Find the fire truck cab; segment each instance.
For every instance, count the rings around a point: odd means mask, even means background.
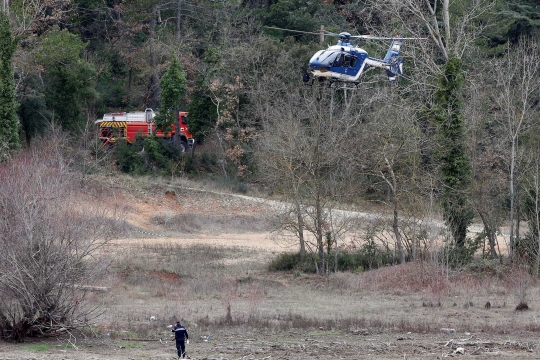
[[[137,136],[146,136],[154,134],[156,137],[167,138],[172,138],[176,133],[176,125],[172,126],[171,132],[166,133],[156,127],[153,119],[156,114],[151,108],[144,111],[134,112],[122,112],[105,114],[102,119],[98,119],[95,123],[99,126],[99,138],[105,144],[113,143],[118,139],[124,139],[129,142],[134,142]],[[188,112],[179,112],[178,114],[180,125],[180,137],[182,152],[186,151],[189,148],[193,147],[194,141],[193,135],[188,131],[187,122]]]

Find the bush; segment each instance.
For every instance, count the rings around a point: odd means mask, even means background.
[[[117,140],[113,152],[115,161],[117,166],[119,170],[125,173],[144,174],[146,171],[143,160],[141,156],[139,156],[139,151],[137,147],[130,144],[126,141],[122,140]]]
[[[397,260],[392,252],[382,250],[372,242],[368,241],[359,249],[355,251],[348,251],[342,250],[337,253],[337,271],[349,271],[353,272],[373,269],[397,263]],[[316,272],[313,257],[307,256],[305,260],[301,262],[299,253],[281,253],[269,265],[269,271],[281,271],[298,270],[306,272]],[[331,271],[335,268],[336,252],[330,252],[326,258],[328,262],[328,267]]]
[[[168,139],[157,138],[152,135],[147,137],[137,137],[136,141],[132,144],[124,140],[118,140],[115,145],[114,150],[114,156],[117,167],[123,172],[139,175],[150,174],[164,174],[168,175],[190,168],[190,161],[189,156],[182,156],[172,141]]]
[[[33,147],[15,156],[11,162],[0,165],[0,245],[0,337],[8,340],[23,341],[26,336],[54,332],[61,328],[73,328],[82,324],[82,319],[90,319],[93,313],[85,310],[85,289],[79,286],[97,280],[107,266],[99,254],[100,247],[106,244],[111,227],[108,214],[100,209],[82,205],[77,192],[80,179],[70,168],[69,162],[72,157],[61,152],[68,147],[61,139],[51,136],[49,141],[34,140]]]
[[[310,257],[306,257],[302,262],[299,251],[298,253],[282,253],[277,256],[269,265],[269,271],[281,271],[300,270],[305,272],[316,273],[315,265]]]

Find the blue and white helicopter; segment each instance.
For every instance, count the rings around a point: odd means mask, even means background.
[[[312,56],[309,62],[309,72],[304,73],[303,82],[313,84],[315,79],[322,81],[327,80],[332,88],[335,86],[342,87],[347,84],[351,84],[357,88],[360,84],[362,76],[368,69],[375,68],[379,68],[385,70],[389,81],[395,82],[399,76],[403,75],[403,61],[400,55],[400,49],[404,39],[419,39],[417,38],[405,38],[397,36],[392,38],[386,37],[377,37],[369,35],[358,35],[354,36],[347,32],[342,32],[337,34],[322,30],[319,32],[308,32],[278,28],[276,27],[267,27],[271,29],[308,34],[330,36],[339,38],[337,45],[330,46],[325,50],[320,50]],[[373,58],[368,56],[368,54],[364,49],[357,47],[352,43],[352,39],[392,40],[392,42],[384,58],[384,59]]]

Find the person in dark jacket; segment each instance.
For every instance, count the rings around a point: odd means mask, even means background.
[[[172,330],[175,334],[176,346],[179,358],[185,358],[186,354],[185,349],[185,341],[189,341],[189,336],[187,331],[185,327],[181,325],[179,321],[178,320]]]

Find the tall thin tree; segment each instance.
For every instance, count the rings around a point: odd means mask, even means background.
[[[17,104],[15,96],[15,87],[12,63],[12,58],[16,48],[16,41],[12,34],[8,18],[5,13],[0,13],[0,160],[5,159],[9,152],[17,148],[20,143],[18,132],[17,108]]]
[[[440,87],[436,94],[437,104],[433,117],[439,128],[439,139],[440,143],[439,158],[441,162],[441,180],[444,187],[441,198],[444,217],[458,249],[464,249],[467,235],[467,228],[472,223],[473,211],[468,199],[468,193],[471,182],[471,169],[470,160],[466,152],[464,124],[462,113],[462,84],[463,80],[462,69],[462,60],[452,56],[446,64],[445,72],[441,78]]]

